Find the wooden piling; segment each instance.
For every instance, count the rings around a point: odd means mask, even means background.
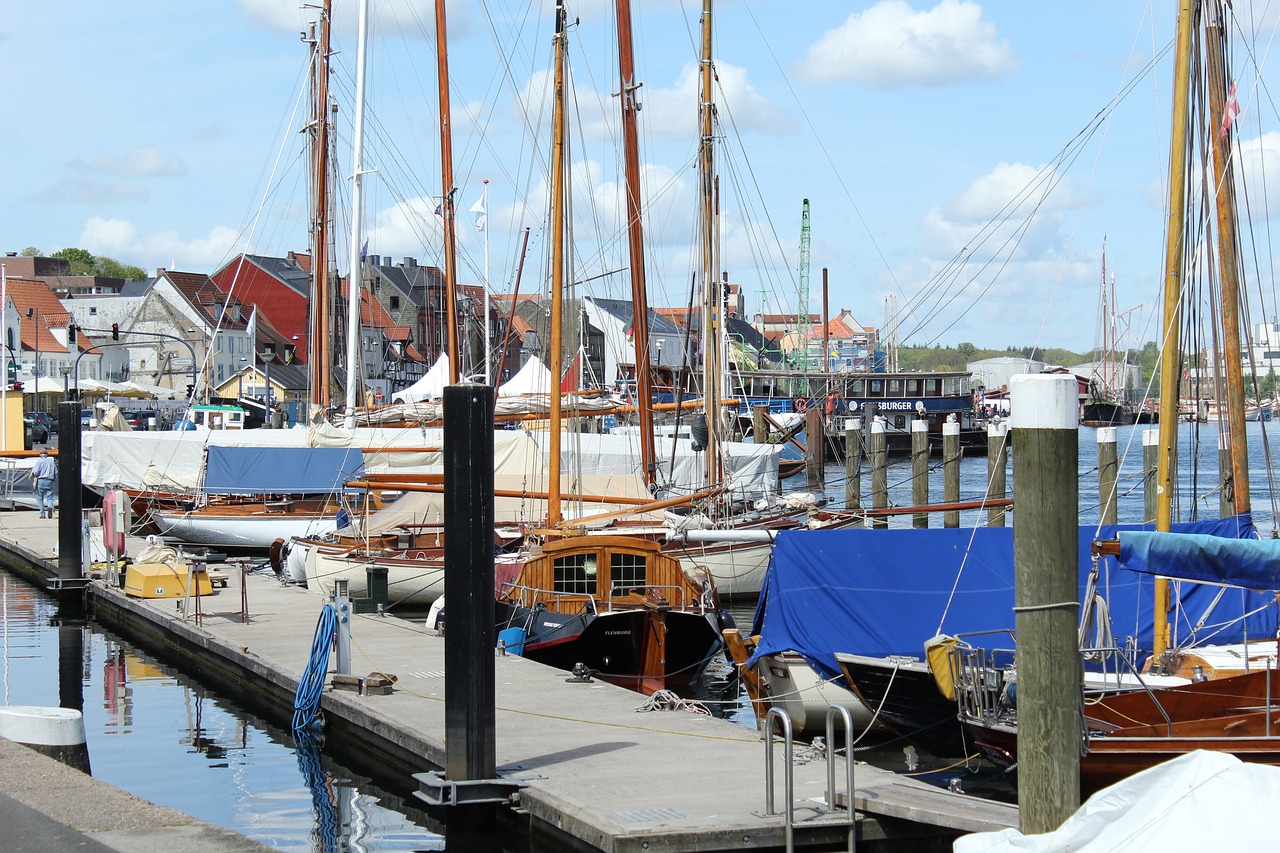
[[[1008,451],[1007,435],[1008,431],[1007,421],[995,420],[987,424],[988,456],[988,476],[987,497],[998,499],[1005,498],[1007,493],[1006,470]],[[988,527],[1005,527],[1007,508],[1000,506],[993,506],[988,509]]]
[[[1018,668],[1018,790],[1021,832],[1028,835],[1050,832],[1058,828],[1079,806],[1079,756],[1082,725],[1081,692],[1081,661],[1076,634],[1078,614],[1078,388],[1074,375],[1015,375],[1010,381],[1015,473],[1014,485],[1019,517],[1014,527],[1015,603]]]
[[[860,418],[848,418],[845,422],[845,438],[846,498],[845,506],[846,510],[855,510],[861,508],[861,460],[862,450],[862,423]]]
[[[1155,522],[1157,510],[1157,488],[1156,484],[1159,453],[1159,429],[1149,429],[1142,432],[1144,482],[1144,500],[1143,523],[1150,524]]]
[[[1100,523],[1111,525],[1116,524],[1118,519],[1118,478],[1117,429],[1113,427],[1103,427],[1097,429],[1097,442],[1100,512]]]
[[[809,407],[805,414],[806,424],[806,475],[808,487],[812,490],[818,490],[822,488],[824,476],[825,448],[825,436],[823,422],[823,413],[818,405]]]
[[[882,418],[876,416],[870,426],[870,444],[869,455],[871,469],[872,508],[877,509],[885,509],[888,505],[887,469],[887,437],[885,433],[885,424]],[[878,516],[873,521],[872,528],[883,529],[888,527],[888,517]]]
[[[444,561],[451,567],[445,649],[445,775],[450,781],[489,780],[496,776],[496,713],[495,660],[496,630],[493,616],[494,564],[493,534],[494,512],[493,424],[494,390],[490,386],[466,383],[445,386],[443,395],[444,539]]]
[[[928,424],[924,419],[912,419],[911,428],[912,479],[912,501],[915,506],[922,507],[929,504],[929,447]],[[927,528],[929,524],[929,512],[914,513],[912,524],[913,528]]]
[[[752,412],[753,437],[756,444],[765,444],[768,439],[768,427],[766,419],[766,414],[768,410],[767,406],[762,403],[753,407]]]
[[[960,424],[956,421],[949,420],[943,424],[943,459],[944,487],[943,502],[948,503],[958,503],[960,498]],[[960,524],[960,511],[946,511],[944,515],[944,528],[958,528]]]

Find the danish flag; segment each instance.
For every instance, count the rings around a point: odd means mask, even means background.
[[[1224,107],[1223,116],[1220,132],[1220,138],[1224,138],[1228,135],[1229,129],[1235,118],[1239,114],[1240,110],[1236,94],[1236,84],[1234,81],[1230,87]]]

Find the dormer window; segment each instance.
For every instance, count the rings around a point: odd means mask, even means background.
[[[390,307],[392,310],[396,310],[400,308],[400,300],[398,296],[392,296],[390,299]]]

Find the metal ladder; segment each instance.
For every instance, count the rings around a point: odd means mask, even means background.
[[[825,795],[827,814],[843,811],[847,813],[848,838],[847,849],[849,853],[856,852],[856,811],[854,807],[854,762],[850,749],[853,733],[852,717],[848,709],[832,703],[828,708],[826,718],[826,739],[827,785]],[[781,724],[785,767],[783,776],[784,796],[786,800],[785,819],[785,848],[788,853],[794,853],[795,799],[794,795],[793,732],[791,720],[783,709],[775,707],[767,712],[764,723],[766,792],[765,816],[785,814],[775,808],[775,789],[773,724],[775,719]],[[844,728],[846,748],[847,808],[841,809],[835,805],[837,793],[835,789],[834,742],[837,715],[841,718]]]

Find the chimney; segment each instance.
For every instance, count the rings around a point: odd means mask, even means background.
[[[166,269],[162,267],[158,267],[156,271],[156,277],[158,278],[164,275],[166,271]]]
[[[416,259],[412,257],[405,257],[402,266],[409,269],[415,268],[417,265]]]

